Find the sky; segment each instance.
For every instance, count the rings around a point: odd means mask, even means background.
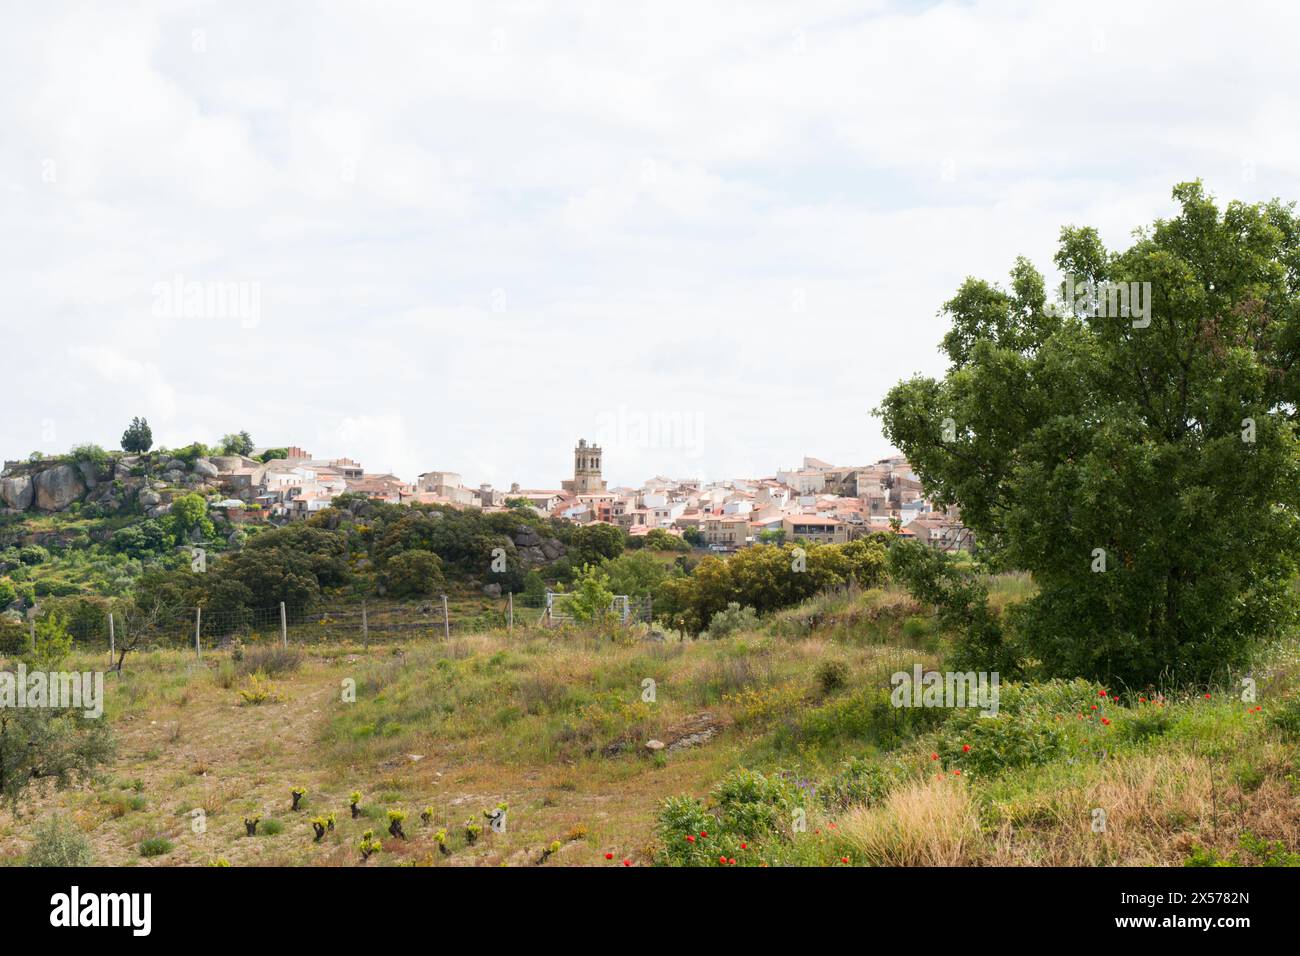
[[[914,374],[943,375],[941,305],[969,275],[1004,283],[1016,256],[1027,255],[1047,276],[1062,225],[1093,225],[1111,247],[1125,246],[1134,228],[1173,213],[1172,186],[1199,177],[1219,200],[1300,199],[1300,70],[1294,53],[1300,6],[1282,3],[744,2],[276,3],[5,4],[0,17],[0,307],[0,457],[59,453],[86,441],[116,449],[132,415],[149,419],[156,443],[175,447],[247,429],[259,446],[297,444],[318,457],[352,456],[373,472],[457,471],[470,486],[554,488],[571,473],[576,439],[601,443],[610,485],[638,485],[654,475],[713,479],[769,475],[810,455],[840,464],[866,464],[892,452],[871,412],[891,385]]]

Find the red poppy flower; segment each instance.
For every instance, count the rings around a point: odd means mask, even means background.
[[[707,831],[701,831],[700,836],[702,838],[706,838],[709,836],[708,835]]]
[[[736,861],[735,858],[730,858],[728,861],[729,865],[735,865]]]
[[[970,752],[971,748],[972,747],[968,744],[964,744],[962,750],[963,748],[963,752]]]
[[[932,753],[930,758],[932,761],[936,761],[939,759],[939,755],[936,753]]]
[[[1101,721],[1103,725],[1109,725],[1110,723],[1109,719],[1102,717]]]
[[[961,775],[961,770],[956,768],[953,772],[954,775]]]
[[[1105,690],[1101,690],[1100,692],[1099,690],[1099,696],[1102,697],[1106,697],[1108,696],[1106,691]]]
[[[845,856],[841,857],[841,861],[843,864],[847,864],[850,862],[849,857]]]
[[[1207,692],[1204,696],[1204,699],[1208,700],[1211,699],[1211,695]]]
[[[691,835],[687,835],[685,839],[689,842],[695,842],[695,836]]]
[[[727,859],[725,856],[721,856],[719,859],[720,864],[725,865],[727,864]]]
[[[611,853],[606,852],[605,857],[608,860],[612,860],[614,855]]]
[[[632,860],[629,858],[625,858],[622,862],[625,867],[630,867],[632,864]]]

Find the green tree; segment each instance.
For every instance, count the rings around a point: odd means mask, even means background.
[[[1064,228],[1055,262],[1071,283],[1060,304],[1049,302],[1043,278],[1027,261],[1017,260],[1008,289],[970,278],[943,308],[953,324],[942,345],[952,365],[943,379],[917,377],[893,387],[879,407],[886,437],[903,452],[938,505],[960,505],[962,521],[985,540],[991,562],[1031,571],[1039,592],[1008,612],[999,642],[1051,675],[1079,676],[1138,685],[1163,679],[1198,682],[1247,663],[1258,642],[1280,632],[1295,616],[1291,593],[1300,487],[1295,425],[1300,388],[1300,227],[1292,205],[1230,203],[1221,211],[1197,182],[1174,188],[1180,214],[1137,232],[1132,247],[1107,251],[1092,228]]]
[[[87,779],[99,765],[111,758],[115,747],[107,719],[89,717],[81,710],[34,707],[16,708],[0,708],[0,797],[16,812],[23,793],[32,782],[42,779],[51,779],[60,790],[75,781]]]
[[[442,563],[436,554],[426,550],[415,549],[394,555],[384,564],[383,579],[386,592],[392,596],[417,598],[430,596],[441,591],[444,583]]]
[[[207,502],[201,495],[191,493],[179,496],[173,499],[169,513],[166,520],[176,543],[180,544],[188,540],[192,531],[197,528],[205,540],[214,536],[215,528],[207,513]]]
[[[146,419],[135,417],[123,434],[121,441],[121,446],[124,452],[139,454],[147,452],[151,447],[153,443],[152,433]]]
[[[566,608],[573,617],[576,622],[587,624],[605,622],[610,616],[614,593],[610,588],[608,576],[598,567],[586,565],[579,576],[575,588]]]
[[[690,546],[686,541],[662,528],[656,528],[647,533],[644,537],[644,548],[651,550],[686,552],[690,550]]]
[[[255,444],[247,430],[236,433],[228,433],[222,437],[220,445],[222,453],[226,455],[239,455],[246,456],[252,453]]]

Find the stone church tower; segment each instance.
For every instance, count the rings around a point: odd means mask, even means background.
[[[574,450],[574,477],[572,481],[562,481],[562,489],[579,494],[590,494],[606,492],[606,483],[601,477],[601,461],[602,451],[598,445],[588,445],[585,439],[580,439]]]

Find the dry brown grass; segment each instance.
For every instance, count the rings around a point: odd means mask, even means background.
[[[839,822],[840,831],[868,864],[879,866],[953,866],[974,864],[983,850],[978,814],[966,786],[955,779],[920,781],[895,791],[881,807],[871,809],[860,807],[849,811]]]

